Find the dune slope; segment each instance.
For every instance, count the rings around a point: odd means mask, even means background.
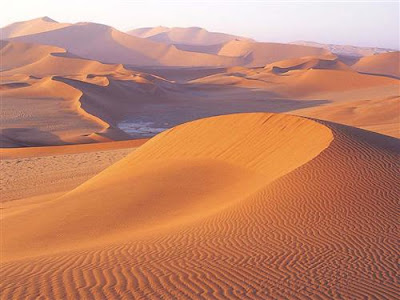
[[[395,280],[396,262],[399,253],[395,243],[399,239],[396,206],[400,193],[397,176],[399,148],[398,140],[357,129],[330,123],[322,123],[297,117],[266,114],[244,114],[211,118],[184,124],[154,138],[143,147],[81,186],[41,208],[2,219],[4,230],[2,298],[18,297],[79,298],[230,298],[234,299],[287,298],[356,298],[373,297],[394,299],[400,292]],[[102,243],[85,250],[83,239]]]
[[[391,76],[395,77],[400,78],[400,52],[390,52],[363,57],[352,67],[356,70],[360,72],[375,74]]]
[[[358,73],[332,55],[323,56],[308,56],[279,61],[271,63],[262,68],[254,68],[238,67],[228,68],[218,73],[190,81],[193,85],[206,90],[229,88],[247,89],[249,93],[260,90],[270,93],[269,98],[279,98],[278,103],[285,99],[326,100],[321,106],[317,103],[301,109],[289,109],[290,113],[336,122],[369,130],[396,137],[400,137],[399,122],[399,80],[391,77]],[[249,95],[243,97],[255,97]]]
[[[169,45],[152,41],[147,39],[139,38],[119,31],[109,26],[93,23],[78,23],[70,26],[50,31],[12,38],[13,40],[31,43],[36,43],[55,46],[63,48],[74,54],[87,58],[109,63],[120,63],[141,66],[214,66],[212,67],[239,64],[241,60],[231,57],[225,57],[204,53],[198,53],[183,51],[178,49],[173,45]]]
[[[218,32],[210,32],[203,28],[195,27],[182,28],[180,27],[166,28],[168,27],[155,27],[151,28],[139,28],[126,32],[131,35],[149,39],[154,41],[171,44],[200,45],[207,46],[220,44],[228,42],[232,40],[246,40],[250,41],[251,39]]]
[[[324,49],[313,47],[288,44],[272,43],[266,43],[232,40],[224,45],[219,51],[218,54],[223,56],[238,57],[245,57],[245,65],[249,67],[257,67],[264,66],[269,63],[281,60],[301,57],[306,56],[321,56],[330,55],[329,51]]]
[[[27,35],[50,31],[66,27],[71,24],[65,23],[60,23],[48,17],[42,17],[26,21],[19,22],[13,23],[0,29],[0,35],[2,39],[10,38]]]
[[[87,242],[105,242],[109,239],[114,240],[116,235],[123,237],[135,236],[135,232],[172,227],[209,214],[246,197],[263,185],[289,172],[315,156],[328,145],[331,138],[330,130],[311,121],[295,117],[264,114],[250,114],[240,116],[232,115],[207,119],[193,122],[177,127],[159,135],[121,162],[52,203],[48,208],[9,220],[5,224],[6,251],[15,256],[19,250],[29,249],[37,254],[50,249],[52,244],[59,251],[66,247],[76,247],[75,242],[79,242],[79,246]],[[25,228],[29,224],[30,231],[22,228],[18,238],[7,239],[7,234],[13,232],[7,230],[7,224],[15,229],[18,223]],[[289,159],[282,162],[280,158],[291,154],[293,147],[299,148]],[[247,143],[253,143],[252,152],[248,150]],[[233,128],[236,133],[230,137],[226,137]],[[96,236],[95,240],[87,239],[87,235]],[[111,194],[117,202],[108,201]],[[219,147],[211,146],[219,141]],[[157,183],[157,189],[153,188],[153,183]],[[25,247],[21,247],[22,243],[27,243]],[[47,216],[39,217],[44,212]],[[174,193],[179,189],[182,193]],[[76,241],[71,244],[69,240]]]

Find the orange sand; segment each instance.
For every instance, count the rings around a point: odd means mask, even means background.
[[[6,215],[2,220],[3,236],[2,263],[2,298],[14,297],[25,298],[31,295],[53,298],[175,298],[179,297],[282,298],[317,296],[321,298],[341,297],[345,298],[378,296],[384,298],[394,298],[399,291],[395,283],[397,224],[395,209],[400,193],[397,183],[399,140],[357,129],[293,116],[256,113],[215,117],[184,124],[159,135],[125,158],[77,188],[51,201]]]

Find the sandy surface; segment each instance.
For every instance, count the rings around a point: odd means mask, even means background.
[[[159,135],[119,162],[72,191],[36,205],[15,209],[3,217],[3,263],[2,298],[18,297],[79,298],[236,298],[285,298],[298,297],[343,298],[364,297],[395,298],[399,291],[395,281],[398,231],[395,210],[400,193],[397,183],[399,140],[349,127],[288,116],[261,114],[249,114],[212,118],[189,123]]]
[[[230,41],[225,44],[224,51],[239,51],[225,55],[242,55],[247,51],[254,51],[253,59],[268,61],[268,66],[257,68],[240,67],[224,68],[144,68],[140,70],[119,64],[106,64],[93,60],[80,58],[61,47],[24,43],[13,40],[1,44],[1,55],[7,63],[1,73],[0,95],[2,99],[0,143],[2,147],[46,146],[111,141],[145,137],[142,133],[128,134],[119,128],[121,123],[145,124],[156,129],[169,128],[191,120],[217,115],[241,112],[284,112],[319,118],[376,131],[388,135],[399,137],[400,131],[395,129],[399,119],[394,115],[399,109],[399,79],[390,76],[362,74],[348,66],[331,54],[303,46],[261,43],[245,41]],[[375,65],[380,64],[384,69],[393,64],[397,53],[375,55]],[[60,29],[41,33],[54,35],[61,39],[65,30],[72,30],[69,26]],[[260,54],[265,53],[279,53],[279,55],[267,55],[267,60]],[[279,62],[273,60],[288,58]]]
[[[105,25],[92,23],[62,24],[45,17],[8,26],[0,31],[11,40],[0,42],[0,52],[3,62],[0,73],[1,120],[0,149],[1,236],[0,299],[397,299],[400,291],[396,277],[399,253],[398,200],[400,196],[398,169],[400,152],[398,52],[363,57],[356,63],[346,55],[385,52],[385,49],[363,49],[330,45],[319,48],[288,44],[262,43],[196,28],[153,28],[140,30],[133,36]],[[150,140],[131,140],[164,131]],[[342,51],[345,55],[333,55],[331,51]]]
[[[0,164],[1,168],[0,179],[0,188],[1,202],[7,202],[11,200],[18,200],[56,193],[66,192],[76,187],[86,181],[125,156],[146,142],[148,140],[132,140],[130,141],[113,142],[96,144],[86,144],[62,146],[42,147],[10,148],[0,149]],[[7,208],[16,204],[6,203]]]
[[[400,78],[400,51],[395,51],[397,52],[392,52],[379,54],[368,56],[362,58],[353,66],[355,70],[366,73],[374,74],[391,76],[395,77]]]
[[[135,148],[127,149],[89,152],[85,152],[76,154],[64,154],[24,158],[4,159],[0,161],[1,172],[0,177],[0,184],[1,188],[0,193],[2,202],[36,196],[44,194],[67,191],[78,186],[112,164],[124,157]]]

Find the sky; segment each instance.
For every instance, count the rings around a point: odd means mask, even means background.
[[[400,0],[382,1],[350,1],[346,0],[326,1],[319,0],[299,1],[283,0],[279,1],[257,0],[212,0],[195,1],[171,0],[71,0],[12,0],[3,5],[0,14],[0,26],[2,27],[14,22],[47,16],[60,22],[95,22],[109,25],[124,31],[135,28],[156,26],[181,27],[199,26],[211,31],[224,32],[253,38],[259,41],[286,42],[302,40],[336,44],[344,44],[399,49],[399,10]]]

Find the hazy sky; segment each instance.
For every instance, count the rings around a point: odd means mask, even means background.
[[[3,3],[0,13],[0,27],[13,22],[31,19],[43,16],[48,16],[60,22],[72,22],[87,21],[101,23],[113,26],[121,30],[162,25],[171,27],[176,26],[184,27],[191,26],[200,26],[212,31],[218,31],[251,37],[261,41],[286,42],[298,40],[307,40],[328,43],[347,44],[395,48],[399,48],[399,0],[385,1],[275,1],[260,0],[240,1],[233,0],[227,1],[218,0],[194,1],[149,0],[145,1],[123,0],[13,0]]]

